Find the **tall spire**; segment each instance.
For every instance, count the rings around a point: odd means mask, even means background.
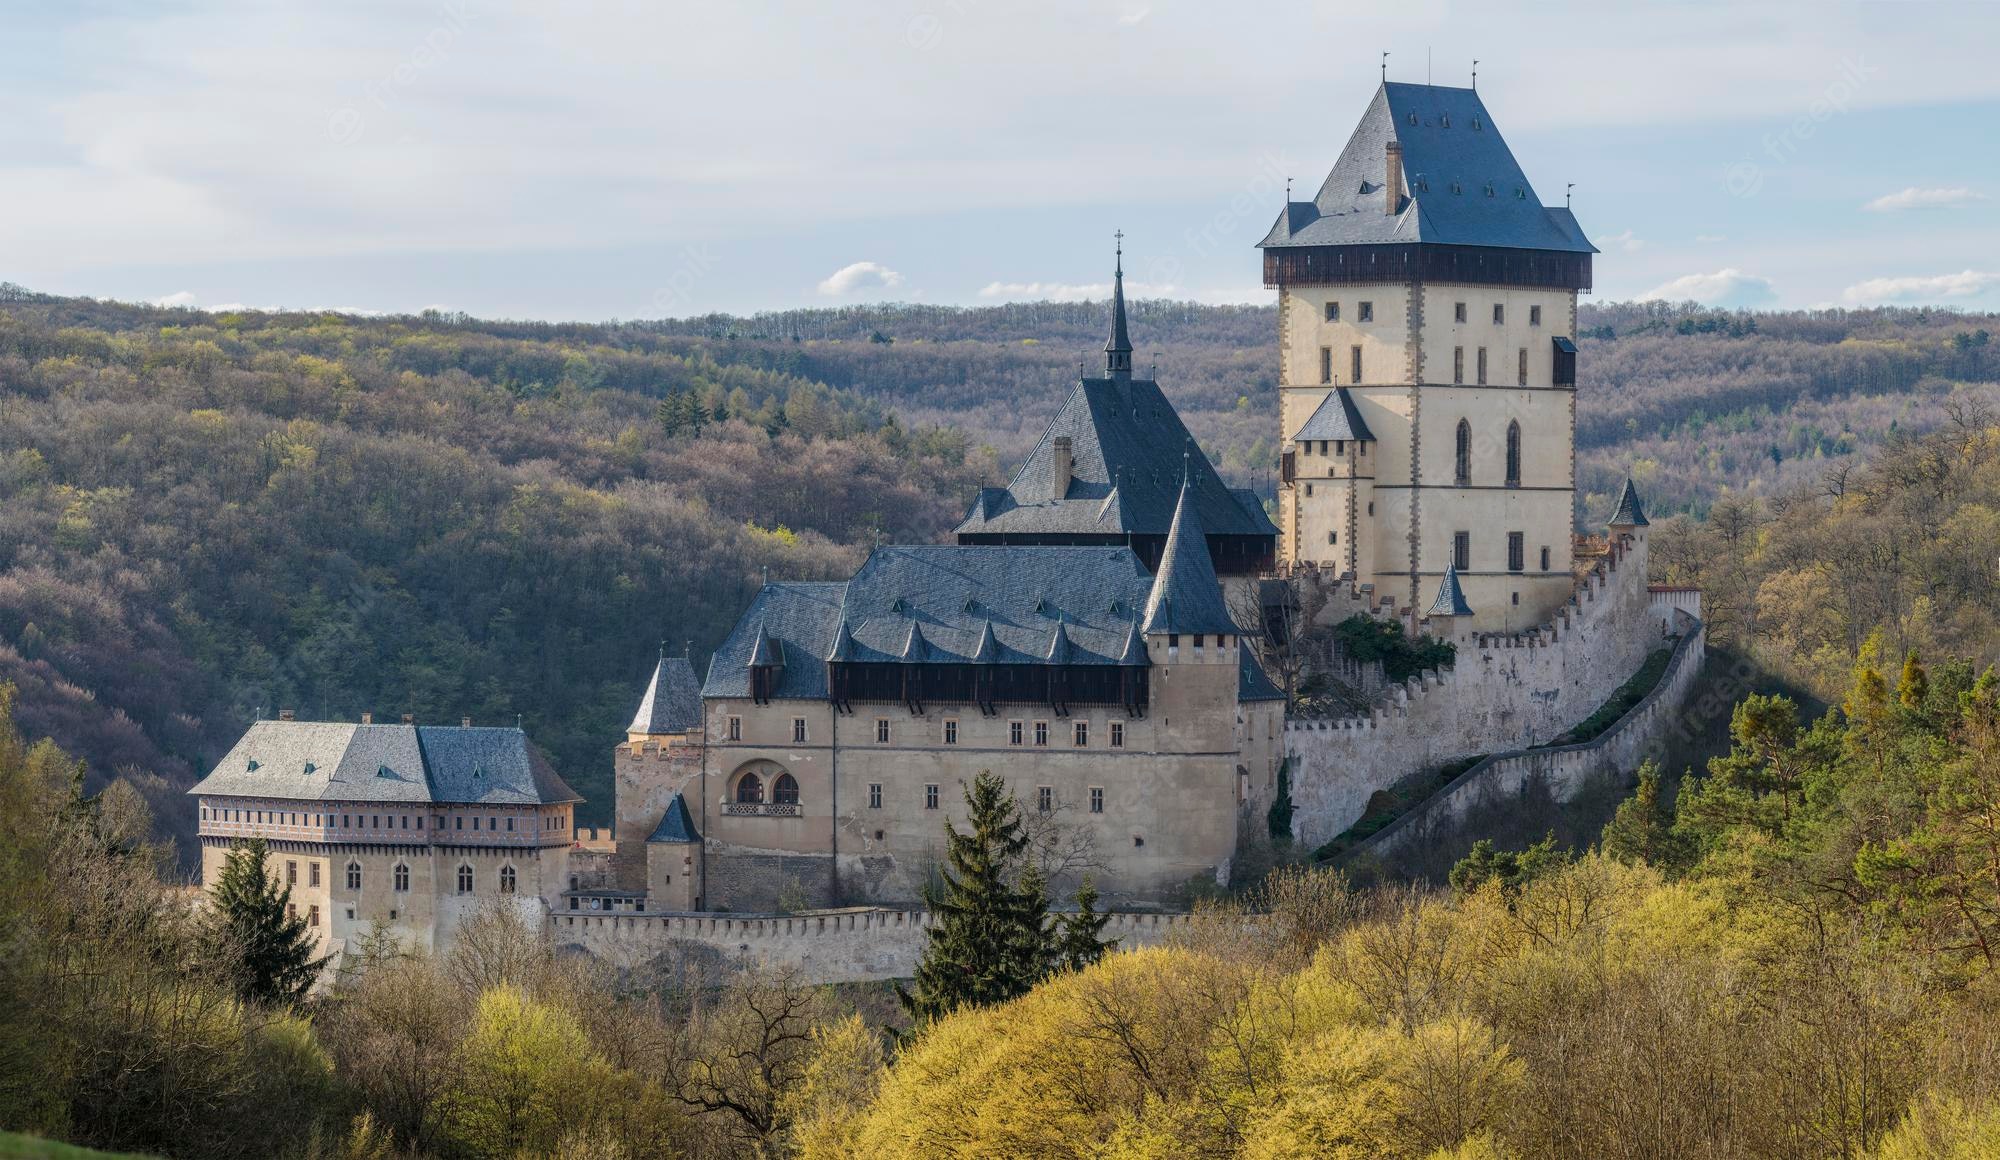
[[[1122,229],[1114,234],[1117,242],[1112,309],[1112,334],[1105,347],[1107,379],[1129,380],[1132,372],[1132,350],[1127,331],[1126,311],[1122,285]]]

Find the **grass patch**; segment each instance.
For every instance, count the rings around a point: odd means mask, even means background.
[[[1454,761],[1400,780],[1385,790],[1378,790],[1371,796],[1362,816],[1353,826],[1314,850],[1313,858],[1316,863],[1329,861],[1385,829],[1414,806],[1436,794],[1465,772],[1485,759],[1486,755],[1480,754]]]
[[[1596,710],[1566,733],[1547,743],[1531,748],[1546,748],[1584,743],[1594,739],[1603,733],[1629,712],[1655,688],[1664,675],[1672,654],[1672,646],[1651,653],[1636,673]]]

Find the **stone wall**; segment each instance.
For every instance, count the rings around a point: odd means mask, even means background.
[[[924,911],[855,908],[780,916],[712,914],[555,914],[551,931],[559,949],[586,952],[617,967],[636,968],[677,956],[723,966],[752,963],[801,969],[812,983],[879,981],[912,977],[934,918]],[[1157,944],[1190,921],[1186,914],[1110,914],[1100,937],[1127,949]]]
[[[1457,661],[1451,670],[1427,673],[1389,691],[1385,701],[1367,716],[1336,720],[1296,720],[1287,722],[1285,754],[1290,763],[1294,839],[1314,847],[1340,834],[1361,818],[1372,795],[1408,776],[1470,757],[1542,744],[1558,736],[1601,706],[1663,642],[1666,629],[1652,607],[1647,585],[1644,528],[1637,536],[1614,541],[1550,623],[1519,634],[1465,633],[1456,635]]]
[[[1470,768],[1443,789],[1350,851],[1348,857],[1383,857],[1454,824],[1477,803],[1520,795],[1529,784],[1542,782],[1557,801],[1569,801],[1594,780],[1628,774],[1680,735],[1680,715],[1705,659],[1705,626],[1683,612],[1675,611],[1676,627],[1682,633],[1659,684],[1615,725],[1589,742],[1495,755]]]

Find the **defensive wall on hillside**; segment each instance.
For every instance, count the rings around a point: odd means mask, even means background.
[[[1362,817],[1372,795],[1409,776],[1474,756],[1528,748],[1554,739],[1602,706],[1664,642],[1671,608],[1656,609],[1647,585],[1645,541],[1614,541],[1550,623],[1515,634],[1465,633],[1456,635],[1457,658],[1453,669],[1426,673],[1388,691],[1384,701],[1364,717],[1287,721],[1285,733],[1295,840],[1315,847],[1342,833]]]
[[[701,965],[730,966],[749,964],[799,968],[813,982],[860,982],[912,977],[934,918],[928,911],[850,908],[788,915],[598,913],[552,915],[552,935],[559,949],[585,952],[617,967],[639,968],[677,955]],[[1188,923],[1189,915],[1157,913],[1111,913],[1099,938],[1114,939],[1125,949],[1155,945]]]
[[[1681,635],[1657,685],[1610,728],[1589,742],[1496,754],[1479,762],[1376,834],[1355,846],[1344,857],[1386,857],[1452,827],[1477,805],[1499,805],[1540,782],[1558,802],[1570,800],[1595,781],[1627,774],[1682,734],[1682,711],[1705,660],[1705,625],[1677,609],[1669,617]]]

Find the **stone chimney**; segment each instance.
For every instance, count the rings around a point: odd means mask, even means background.
[[[1399,213],[1405,190],[1401,146],[1399,140],[1391,139],[1386,145],[1385,214],[1395,216]]]
[[[1073,477],[1073,457],[1071,436],[1059,436],[1054,439],[1053,466],[1054,464],[1053,499],[1060,500],[1065,498]]]
[[[406,725],[406,726],[414,724],[414,714],[408,713],[402,714],[402,724]]]
[[[361,714],[360,723],[363,725],[372,725],[373,721],[372,712],[365,711]]]
[[[472,725],[472,718],[469,716],[463,716],[461,719],[461,728],[470,728]]]
[[[295,720],[295,710],[287,708],[281,708],[279,711],[278,720],[287,722]]]

